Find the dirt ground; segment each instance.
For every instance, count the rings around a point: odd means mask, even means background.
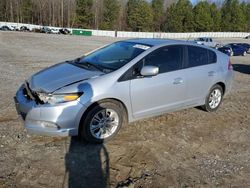
[[[0,187],[111,187],[124,186],[149,188],[166,187],[250,187],[250,53],[245,57],[231,57],[235,70],[235,79],[232,92],[226,97],[220,109],[215,113],[207,113],[196,108],[189,109],[136,122],[122,128],[119,134],[111,141],[103,145],[92,145],[81,142],[75,138],[65,137],[47,137],[27,134],[22,122],[18,117],[14,106],[13,97],[19,85],[32,74],[43,68],[65,60],[69,60],[77,57],[90,50],[119,39],[103,37],[88,37],[53,35],[30,33],[8,32],[0,32],[0,162]],[[241,41],[250,42],[245,39],[218,39],[223,42],[234,41]]]

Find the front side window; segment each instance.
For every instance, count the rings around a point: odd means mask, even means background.
[[[146,50],[150,48],[150,46],[141,44],[139,44],[132,42],[120,41],[107,46],[96,51],[84,57],[77,62],[77,63],[82,64],[88,63],[100,68],[108,69],[112,70],[116,70],[123,66],[133,59]]]
[[[161,73],[173,71],[178,70],[182,68],[183,51],[183,47],[180,45],[176,45],[172,46],[168,46],[158,49],[146,56],[143,60],[144,67],[146,65],[151,65],[159,67],[159,73]]]

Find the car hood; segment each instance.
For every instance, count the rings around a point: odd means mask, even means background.
[[[38,92],[42,92],[51,93],[59,89],[70,85],[90,78],[97,77],[103,74],[102,72],[89,70],[76,66],[70,63],[61,63],[45,69],[37,73],[30,77],[27,81],[31,90]]]

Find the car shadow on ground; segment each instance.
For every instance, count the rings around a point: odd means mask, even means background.
[[[66,174],[67,178],[65,178],[68,182],[68,187],[71,188],[77,187],[81,187],[85,188],[86,187],[90,188],[93,187],[104,188],[109,187],[109,156],[107,150],[103,144],[89,144],[79,140],[80,139],[76,137],[72,137],[70,144],[69,149],[65,157]]]
[[[235,71],[246,74],[250,74],[250,65],[242,64],[233,64],[233,67],[234,71]]]
[[[107,150],[103,143],[97,144],[90,144],[84,141],[78,137],[71,137],[71,139],[68,151],[65,156],[66,178],[65,176],[64,181],[68,180],[68,185],[65,181],[63,185],[67,184],[69,188],[93,188],[91,187],[105,188],[109,187],[109,155]],[[91,85],[88,83],[83,83],[78,86],[78,92],[84,91],[85,98],[92,98],[93,92]],[[61,112],[58,121],[62,120],[70,114],[70,110],[66,109]]]

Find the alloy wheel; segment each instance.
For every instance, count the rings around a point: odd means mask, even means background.
[[[93,136],[98,139],[104,139],[109,137],[113,135],[116,131],[118,127],[119,123],[119,117],[116,111],[115,111],[111,109],[103,109],[99,111],[93,116],[93,117],[90,123],[90,131],[92,135]]]
[[[219,106],[220,103],[222,98],[222,94],[220,90],[218,89],[214,89],[210,94],[209,101],[209,105],[211,109],[214,109]]]

